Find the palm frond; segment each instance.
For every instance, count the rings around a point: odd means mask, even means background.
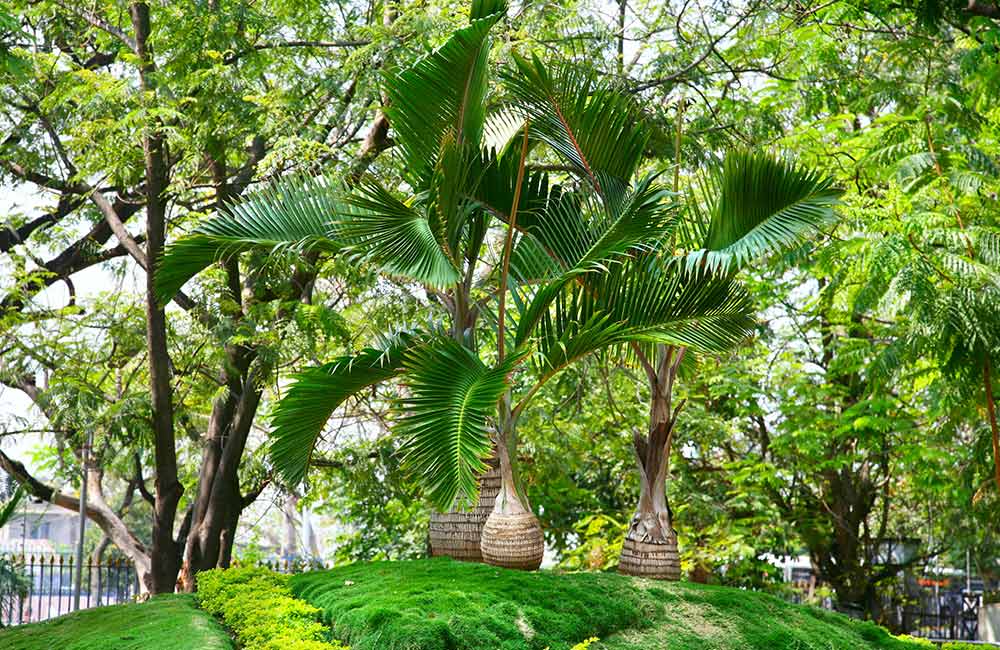
[[[243,252],[256,249],[276,252],[318,250],[333,252],[340,250],[341,244],[336,237],[334,223],[337,214],[345,209],[342,194],[333,181],[323,177],[291,176],[279,180],[267,187],[229,205],[223,212],[168,246],[163,257],[157,261],[156,282],[157,297],[161,304],[168,303],[187,281],[214,262],[228,260]]]
[[[835,219],[834,208],[842,191],[833,185],[832,179],[793,163],[766,155],[744,151],[728,154],[721,169],[707,184],[710,190],[708,215],[710,220],[702,250],[691,253],[688,259],[689,266],[704,265],[711,270],[733,271],[755,259],[805,241]]]
[[[535,55],[528,59],[515,56],[513,68],[504,74],[505,84],[516,105],[531,121],[531,133],[533,137],[547,144],[599,192],[603,190],[601,174],[628,183],[637,167],[649,136],[640,111],[632,96],[608,82],[599,79],[593,72],[569,63],[547,66]]]
[[[348,244],[350,252],[390,273],[402,276],[440,288],[458,280],[459,273],[426,215],[397,198],[374,180],[368,179],[360,184],[345,200],[352,209],[345,210],[339,215],[335,230],[339,237]]]
[[[519,320],[515,339],[518,345],[525,343],[542,315],[547,311],[552,300],[562,292],[563,288],[584,274],[607,271],[609,267],[622,263],[626,256],[648,250],[664,237],[676,220],[673,204],[667,201],[668,192],[655,182],[655,176],[647,176],[640,180],[632,191],[623,194],[617,214],[612,214],[598,206],[585,206],[578,194],[568,194],[545,210],[535,214],[526,231],[554,260],[561,275],[548,277],[549,282],[534,293],[528,306]],[[529,268],[536,272],[546,270],[536,265],[530,267],[519,259],[515,269]]]
[[[419,60],[388,83],[387,92],[389,98],[388,117],[396,135],[407,178],[415,188],[423,188],[433,173],[442,140],[446,133],[452,133],[461,148],[468,144],[478,151],[482,140],[488,82],[489,30],[506,14],[505,2],[479,2],[472,8],[470,25],[455,32],[441,47]],[[482,15],[487,11],[494,11],[488,15]]]
[[[662,259],[653,254],[645,254],[616,265],[604,272],[581,275],[579,282],[568,283],[561,288],[538,319],[537,324],[518,345],[534,342],[542,372],[557,369],[581,357],[605,348],[631,342],[667,343],[713,352],[727,350],[750,336],[754,326],[754,312],[747,290],[733,279],[701,271],[689,272],[675,261]]]
[[[511,357],[495,369],[486,366],[477,355],[453,340],[445,338],[413,350],[406,357],[406,383],[410,394],[400,403],[404,414],[399,421],[399,430],[405,437],[405,462],[411,471],[423,481],[430,499],[439,507],[445,509],[451,507],[456,499],[473,500],[477,492],[476,476],[486,469],[485,460],[491,452],[491,441],[486,420],[496,413],[497,402],[508,388],[507,378],[519,358]]]
[[[413,333],[399,333],[386,338],[378,347],[367,348],[355,355],[340,357],[331,362],[303,370],[295,375],[294,382],[278,403],[273,414],[270,453],[272,463],[287,485],[294,486],[304,480],[315,445],[327,422],[340,404],[366,387],[391,379],[402,372],[404,354],[418,339]]]

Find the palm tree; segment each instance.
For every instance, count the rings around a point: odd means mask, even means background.
[[[547,67],[535,58],[517,58],[503,76],[504,102],[488,114],[488,30],[503,17],[502,5],[473,3],[471,25],[458,31],[440,48],[391,81],[389,113],[407,184],[414,191],[405,201],[371,177],[348,189],[327,180],[292,179],[238,204],[169,248],[159,275],[164,300],[211,262],[253,249],[308,250],[355,256],[393,275],[423,282],[448,312],[448,324],[430,331],[388,334],[375,346],[300,372],[274,411],[271,460],[289,485],[302,481],[319,435],[337,407],[363,388],[399,377],[407,389],[396,431],[405,436],[406,465],[423,480],[429,497],[440,509],[471,500],[494,449],[499,461],[500,483],[494,506],[484,526],[481,548],[487,562],[521,568],[537,568],[542,552],[541,528],[516,480],[517,420],[543,385],[566,366],[591,353],[628,344],[690,346],[713,351],[727,348],[747,336],[753,323],[746,291],[726,275],[654,254],[677,225],[676,205],[655,175],[634,178],[650,134],[632,96],[569,64]],[[558,156],[571,178],[565,186],[551,185],[545,171],[528,172],[527,155]],[[500,259],[484,259],[495,223],[503,227]],[[483,149],[488,133],[501,142],[500,152]],[[477,341],[483,336],[492,345],[487,356]]]
[[[834,220],[833,208],[841,192],[826,177],[785,160],[744,151],[728,154],[719,168],[709,171],[698,184],[698,192],[690,197],[685,223],[676,230],[681,237],[672,241],[665,250],[689,270],[697,269],[730,277],[751,261],[803,241]],[[684,403],[673,404],[673,388],[690,345],[666,345],[647,346],[631,343],[631,352],[645,373],[651,393],[650,416],[647,434],[635,434],[633,444],[640,476],[640,498],[624,541],[619,564],[620,573],[651,578],[677,580],[680,576],[677,539],[665,490],[675,424]]]
[[[404,179],[414,191],[405,202],[368,177],[347,188],[329,178],[288,177],[242,201],[169,247],[160,269],[159,292],[164,301],[177,292],[184,283],[213,262],[252,250],[353,256],[384,271],[390,277],[422,283],[435,303],[444,307],[448,322],[443,326],[461,344],[476,349],[475,327],[483,305],[473,298],[476,269],[490,221],[487,215],[458,212],[457,194],[446,194],[455,182],[455,157],[483,148],[490,28],[504,16],[504,3],[484,0],[472,4],[469,26],[456,32],[444,45],[389,81],[387,111],[403,161]],[[303,479],[316,438],[336,406],[362,387],[394,377],[393,371],[374,372],[333,403],[326,416],[305,419],[301,429],[283,427],[278,419],[273,448],[276,466],[282,468],[287,483],[294,485]],[[432,552],[479,560],[479,532],[492,503],[490,499],[476,514],[457,510],[444,515],[432,514]],[[398,358],[370,350],[301,373],[301,387],[342,365],[366,367],[366,361],[389,368]],[[386,353],[399,352],[398,343],[412,339],[401,335],[383,340]],[[311,443],[298,449],[296,436],[311,431]]]

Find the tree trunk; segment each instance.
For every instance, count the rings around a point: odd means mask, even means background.
[[[429,530],[430,552],[431,556],[446,556],[457,560],[479,562],[483,561],[481,546],[482,531],[486,521],[493,509],[501,484],[501,477],[498,459],[493,458],[488,461],[490,469],[479,478],[479,496],[477,505],[470,511],[455,509],[442,513],[435,511],[431,513]]]
[[[618,571],[624,574],[655,579],[680,580],[680,568],[676,532],[672,525],[672,514],[667,501],[665,488],[666,458],[662,455],[657,464],[648,468],[640,458],[639,465],[641,478],[639,503],[624,540]]]
[[[660,360],[659,379],[651,377],[652,389],[651,424],[648,436],[636,434],[633,440],[640,477],[640,500],[624,540],[619,565],[619,573],[655,579],[680,580],[680,568],[676,533],[672,525],[672,514],[666,498],[666,481],[674,421],[677,413],[671,411],[670,396],[676,365],[671,359],[672,353]]]
[[[539,521],[527,505],[527,501],[519,492],[512,462],[513,452],[513,434],[501,433],[497,445],[499,463],[500,483],[493,510],[484,523],[480,545],[483,561],[491,565],[512,569],[535,570],[539,568],[544,554],[544,539]]]
[[[188,537],[181,574],[181,583],[184,591],[196,591],[196,575],[200,571],[229,565],[236,526],[243,507],[239,484],[238,471],[254,416],[262,393],[256,386],[254,377],[248,377],[242,386],[238,401],[238,406],[228,429],[228,434],[220,455],[218,465],[212,473],[212,484],[199,486],[199,498],[205,501],[196,505],[196,513],[203,513],[200,519],[193,520],[191,532]]]
[[[174,592],[179,568],[177,547],[172,528],[183,489],[178,479],[173,419],[172,392],[164,310],[158,304],[155,291],[155,262],[162,253],[165,239],[166,193],[169,176],[164,140],[154,124],[146,127],[143,139],[146,185],[147,246],[145,258],[149,261],[146,277],[147,340],[153,417],[153,429],[156,471],[151,560],[152,566],[149,588],[154,594]],[[129,6],[139,64],[140,86],[144,92],[154,92],[150,77],[155,68],[151,49],[146,44],[151,30],[148,4],[138,1]]]

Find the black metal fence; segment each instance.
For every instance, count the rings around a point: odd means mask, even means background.
[[[983,592],[921,586],[904,591],[897,591],[884,595],[880,600],[878,610],[874,615],[876,622],[897,633],[903,633],[936,641],[979,641],[978,619],[983,600]],[[800,580],[791,583],[793,590],[784,594],[785,599],[799,604],[808,603],[827,609],[834,610],[852,617],[862,619],[873,614],[862,609],[853,610],[839,607],[830,592],[821,597],[816,579]]]
[[[8,557],[8,567],[14,571],[13,579],[4,581],[0,596],[0,624],[7,626],[45,620],[73,611],[75,568],[73,555],[52,554]],[[131,601],[138,593],[138,580],[132,564],[119,558],[99,562],[85,561],[81,578],[80,609]]]
[[[925,592],[912,602],[898,606],[898,615],[903,630],[912,635],[935,640],[978,640],[978,617],[982,602],[982,594],[971,592]]]

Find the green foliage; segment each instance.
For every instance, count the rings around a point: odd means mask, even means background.
[[[209,570],[198,574],[198,603],[205,611],[219,617],[233,633],[244,650],[345,650],[344,646],[330,639],[329,630],[317,620],[320,610],[293,597],[288,585],[288,577],[258,567]]]
[[[806,169],[791,161],[777,159],[763,154],[741,151],[727,154],[721,169],[706,180],[704,191],[709,201],[707,232],[702,244],[707,252],[690,254],[689,265],[705,264],[709,267],[727,272],[744,266],[754,260],[803,242],[816,234],[821,228],[834,222],[835,214],[832,209],[838,202],[842,191],[835,187],[831,178],[815,170]]]
[[[514,57],[514,69],[504,75],[505,85],[516,105],[531,121],[531,136],[545,143],[575,168],[576,172],[602,194],[610,194],[609,183],[630,181],[637,168],[650,133],[632,96],[610,82],[599,79],[596,74],[574,63],[546,64],[535,54],[530,58]]]
[[[585,517],[574,525],[574,529],[579,536],[579,542],[564,555],[559,567],[571,570],[609,570],[617,568],[628,524],[620,522],[614,518],[603,514],[593,514]]]
[[[507,6],[500,3],[477,3],[469,26],[455,32],[445,44],[391,80],[387,86],[390,101],[388,112],[393,128],[399,136],[405,173],[415,187],[425,187],[436,166],[443,139],[450,135],[459,145],[468,144],[475,148],[480,147],[485,119],[485,100],[489,89],[487,60],[490,47],[488,36],[491,29],[504,15]],[[487,8],[492,12],[486,15],[484,5],[498,4]]]
[[[651,583],[611,574],[535,572],[526,573],[443,559],[414,562],[357,564],[328,571],[299,574],[291,578],[293,592],[323,610],[324,620],[355,650],[480,650],[491,648],[510,650],[566,650],[595,636],[602,640],[591,643],[590,649],[773,650],[907,650],[918,647],[892,638],[884,629],[829,612],[785,603],[773,597],[742,590],[677,583]]]
[[[405,361],[409,394],[403,401],[404,416],[399,421],[398,432],[407,439],[405,462],[426,486],[427,495],[440,509],[448,510],[458,494],[464,497],[475,495],[477,491],[477,477],[487,469],[481,459],[489,455],[491,446],[486,417],[495,411],[498,400],[509,387],[507,378],[520,358],[511,356],[494,368],[487,367],[477,355],[452,339],[442,339],[409,352]]]
[[[110,650],[236,650],[227,632],[210,616],[196,607],[194,597],[189,595],[161,595],[139,604],[129,604],[87,609],[39,623],[32,623],[0,630],[0,647],[17,650]],[[301,648],[297,650],[322,650],[318,648]]]
[[[335,448],[324,453],[324,458],[329,461],[327,469],[311,473],[309,487],[301,502],[307,504],[317,515],[330,517],[347,524],[335,537],[335,561],[340,564],[363,560],[393,560],[422,558],[426,556],[429,512],[419,486],[401,466],[400,440],[392,435],[385,435],[374,440],[340,441]]]
[[[291,585],[295,594],[323,610],[324,620],[355,650],[468,650],[500,647],[510,650],[566,650],[576,643],[595,635],[600,637],[640,623],[643,611],[638,593],[622,588],[624,581],[608,574],[577,574],[562,576],[545,572],[526,573],[443,559],[427,561],[357,564],[323,572],[311,572],[292,577]]]
[[[363,388],[395,376],[402,371],[404,352],[413,342],[413,337],[406,332],[384,338],[381,348],[369,347],[355,355],[342,357],[326,364],[306,369],[296,374],[294,382],[276,408],[272,420],[274,428],[271,438],[271,456],[287,484],[293,487],[301,482],[305,476],[318,437],[334,410],[345,401]]]
[[[283,179],[245,199],[227,206],[225,212],[200,225],[191,233],[166,247],[163,258],[157,261],[157,295],[162,304],[168,303],[186,282],[213,262],[235,260],[243,252],[260,249],[278,253],[318,251],[334,252],[342,249],[344,244],[335,239],[334,218],[346,209],[337,187],[329,179],[293,176]]]

